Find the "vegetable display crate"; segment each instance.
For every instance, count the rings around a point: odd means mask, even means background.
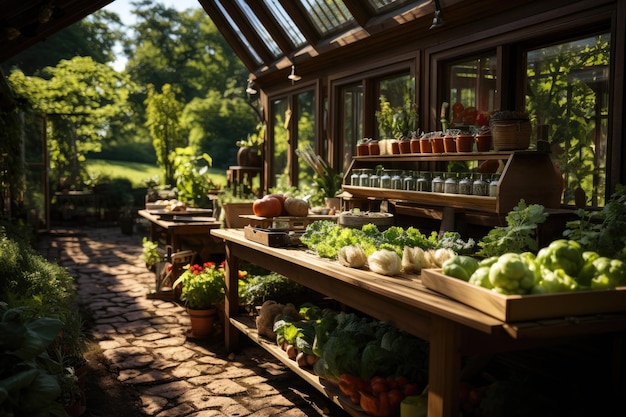
[[[304,230],[309,224],[319,220],[337,221],[337,215],[311,215],[304,217],[288,216],[268,217],[264,217],[253,215],[240,215],[240,217],[250,220],[250,225],[256,227],[266,229],[281,230],[285,231],[292,230]]]
[[[524,321],[586,315],[621,312],[626,311],[626,287],[619,287],[614,290],[595,290],[545,294],[515,295],[503,295],[450,276],[443,274],[440,269],[424,269],[421,273],[422,282],[426,287],[492,316],[506,322]]]
[[[299,239],[303,231],[290,231],[267,229],[250,226],[244,226],[244,235],[247,239],[261,244],[266,246],[273,247],[301,246],[301,243]]]

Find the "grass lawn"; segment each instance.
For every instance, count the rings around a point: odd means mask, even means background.
[[[134,187],[145,187],[144,180],[160,175],[160,169],[155,165],[132,162],[117,161],[94,159],[86,160],[87,171],[93,176],[105,176],[109,178],[126,178],[130,180]],[[226,185],[226,170],[210,168],[209,171],[210,178],[217,184]]]

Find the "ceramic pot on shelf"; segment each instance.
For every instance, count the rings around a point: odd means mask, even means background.
[[[459,134],[456,139],[456,144],[457,152],[465,152],[463,153],[472,152],[473,150],[474,138],[472,135],[468,134]]]
[[[438,137],[434,137],[430,140],[432,140],[432,153],[443,153],[444,151],[444,138],[440,136]]]
[[[489,152],[491,148],[492,138],[493,137],[489,134],[479,134],[475,136],[476,143],[476,147],[478,152]]]

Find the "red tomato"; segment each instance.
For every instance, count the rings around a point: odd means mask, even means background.
[[[282,210],[282,206],[280,202],[277,198],[271,197],[264,197],[253,202],[253,211],[256,216],[263,217],[273,217],[280,216]]]
[[[408,396],[419,395],[420,393],[418,385],[415,383],[408,383],[402,386],[402,390],[405,396]]]
[[[387,396],[389,403],[390,408],[394,410],[399,408],[400,407],[400,403],[404,400],[405,396],[400,390],[396,389],[391,389],[387,394]]]
[[[375,395],[378,396],[379,394],[387,392],[389,388],[386,383],[382,382],[371,383],[370,388],[371,392]]]

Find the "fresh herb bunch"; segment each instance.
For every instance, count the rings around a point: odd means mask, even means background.
[[[590,212],[582,209],[578,210],[579,220],[571,221],[566,224],[566,229],[563,234],[568,239],[577,241],[585,250],[596,251],[602,256],[626,261],[626,186],[621,185],[617,185],[616,190],[602,210],[598,212]]]
[[[542,223],[547,219],[548,215],[545,211],[544,206],[537,204],[527,205],[523,199],[509,212],[505,218],[507,226],[494,228],[477,243],[481,250],[475,252],[477,256],[487,257],[498,256],[508,253],[522,253],[528,251],[535,252],[539,249],[536,237],[537,226]]]

